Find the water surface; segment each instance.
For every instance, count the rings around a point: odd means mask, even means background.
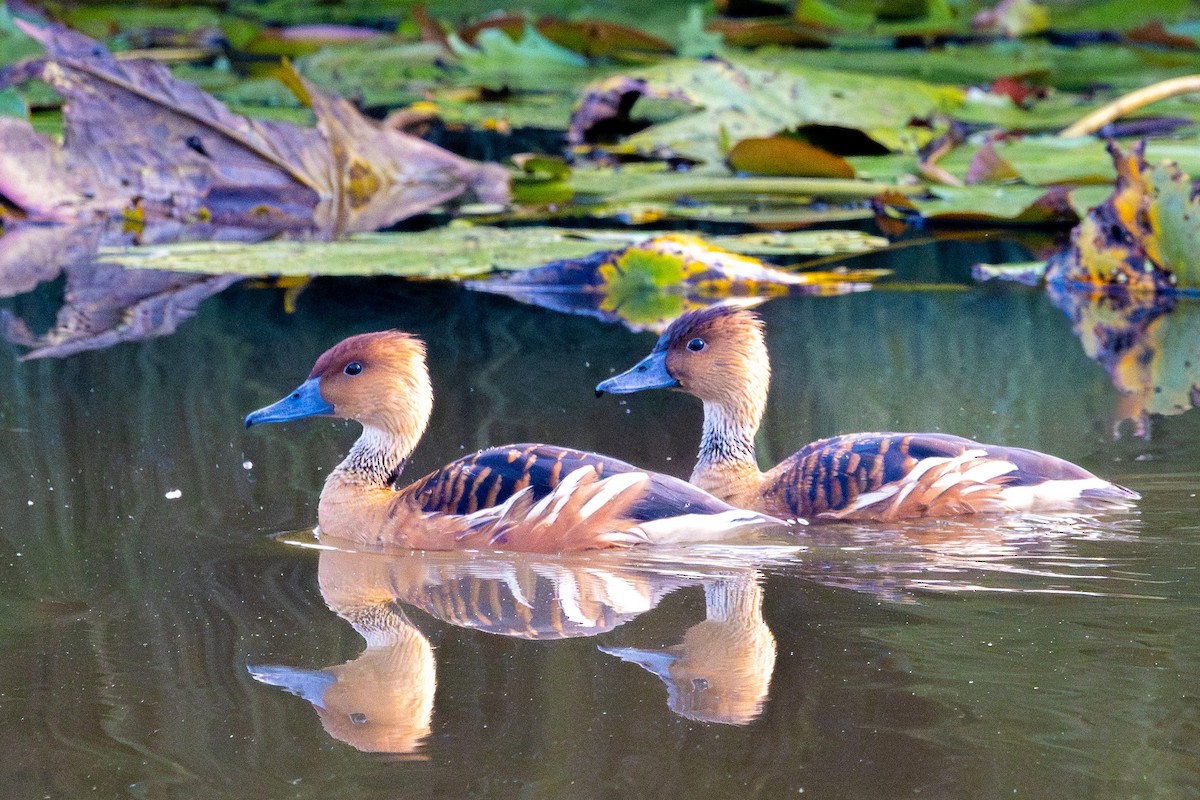
[[[1127,410],[1105,362],[1090,359],[1066,315],[1041,291],[1007,285],[774,300],[763,307],[775,375],[759,453],[767,465],[817,437],[860,429],[936,430],[1051,451],[1144,493],[1137,512],[877,526],[813,526],[798,540],[773,535],[722,548],[565,559],[361,554],[296,546],[312,526],[321,480],[357,434],[350,424],[314,420],[243,431],[242,416],[296,386],[322,349],[351,333],[397,326],[427,338],[437,401],[430,429],[409,467],[414,478],[479,446],[535,440],[592,449],[685,477],[692,467],[701,416],[696,400],[671,392],[593,399],[591,386],[645,354],[655,337],[435,284],[317,281],[286,315],[278,292],[236,287],[210,300],[172,336],[51,361],[0,361],[0,721],[7,733],[0,771],[11,798],[778,797],[940,797],[1171,798],[1200,796],[1200,583],[1199,412],[1152,416],[1146,438],[1112,431]],[[907,278],[956,281],[973,260],[1002,260],[980,246],[905,250]],[[13,300],[8,306],[43,325],[54,315],[51,289]],[[1179,312],[1172,335],[1188,339],[1195,319]],[[324,701],[325,710],[269,684],[272,680]]]

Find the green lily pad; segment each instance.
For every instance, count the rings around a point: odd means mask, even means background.
[[[1083,217],[1090,207],[1108,195],[1110,188],[1105,186],[1091,186],[1068,189],[1064,187],[1047,188],[1018,185],[991,186],[980,185],[961,187],[931,187],[931,198],[908,198],[907,203],[930,222],[945,224],[1013,224],[1024,225],[1073,224]]]
[[[168,7],[156,5],[125,4],[82,4],[61,9],[61,21],[73,28],[94,38],[103,39],[112,37],[115,33],[151,29],[163,29],[185,32],[205,28],[217,28],[220,20],[217,12],[214,8],[201,5],[186,5],[175,7]]]
[[[1125,0],[1098,0],[1100,1],[1080,4],[1074,7],[1058,7],[1052,11],[1052,26],[1057,30],[1124,31],[1138,27],[1155,20],[1166,23],[1178,21],[1188,6],[1188,0],[1144,0],[1133,4]]]
[[[312,275],[341,276],[389,275],[416,278],[456,279],[495,272],[524,270],[554,259],[584,258],[606,245],[641,241],[654,236],[655,232],[603,231],[574,231],[544,227],[504,228],[463,225],[454,225],[425,232],[362,234],[331,242],[277,240],[253,244],[230,242],[192,242],[134,248],[103,248],[100,259],[133,268],[215,274],[306,276]],[[813,231],[768,236],[718,237],[721,247],[750,253],[817,254],[861,252],[886,245],[886,240],[853,231]]]
[[[11,87],[0,90],[0,116],[14,117],[22,119],[29,119],[29,109],[24,98],[18,91]]]
[[[18,28],[13,22],[13,17],[6,6],[0,1],[0,64],[9,64],[24,58],[39,55],[43,49],[37,43]]]
[[[1112,43],[1074,47],[1056,46],[1044,41],[1022,40],[964,44],[950,43],[935,49],[910,49],[847,47],[818,51],[800,52],[777,48],[759,50],[759,56],[785,67],[799,65],[826,70],[914,79],[946,84],[987,85],[1001,76],[1034,75],[1039,83],[1065,91],[1086,91],[1098,85],[1111,86],[1117,91],[1134,89],[1163,79],[1200,72],[1200,53],[1184,51],[1159,51]]]
[[[570,130],[572,141],[583,142],[589,129],[616,113],[615,98],[632,94],[644,98],[636,102],[633,113],[642,116],[646,107],[666,100],[675,110],[690,109],[690,113],[653,125],[625,139],[625,145],[644,152],[670,152],[696,161],[718,163],[725,157],[723,142],[768,136],[812,123],[857,128],[890,150],[912,150],[931,136],[928,126],[911,127],[911,120],[952,113],[963,106],[966,94],[959,88],[908,80],[823,71],[795,65],[780,67],[765,61],[697,61],[677,59],[658,66],[609,79],[586,88]]]
[[[573,86],[586,77],[589,64],[586,58],[549,40],[535,28],[527,25],[520,39],[515,41],[499,28],[486,28],[478,33],[473,46],[467,44],[453,34],[448,38],[450,46],[473,83],[492,88],[539,88],[548,86],[561,86],[564,82]]]
[[[1018,177],[1027,184],[1044,186],[1070,184],[1110,184],[1118,176],[1103,142],[1092,137],[1066,139],[1040,135],[991,143],[996,155],[1010,166]],[[1150,160],[1169,159],[1188,172],[1200,175],[1200,138],[1185,139],[1163,139],[1150,141],[1146,149]],[[937,163],[959,177],[967,175],[969,166],[980,149],[976,146],[959,147]]]

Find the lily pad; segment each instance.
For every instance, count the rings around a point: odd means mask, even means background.
[[[669,153],[702,162],[719,163],[725,155],[721,142],[773,135],[811,123],[857,128],[890,150],[910,150],[929,138],[929,127],[911,127],[911,120],[952,113],[963,105],[966,94],[959,88],[907,80],[834,73],[797,66],[777,67],[721,60],[697,61],[678,59],[659,66],[610,78],[586,88],[568,134],[572,143],[583,143],[596,124],[638,111],[654,101],[665,101],[684,111],[683,116],[657,123],[625,139],[626,146],[649,153]]]
[[[575,85],[577,81],[585,78],[589,65],[587,59],[575,52],[552,42],[532,26],[526,26],[519,40],[514,41],[500,28],[485,28],[478,33],[473,46],[467,44],[453,34],[448,38],[451,49],[469,75],[471,82],[492,88],[535,88],[539,86],[560,85],[564,82]]]
[[[1108,188],[1099,186],[1046,188],[1017,185],[993,186],[978,185],[959,187],[931,187],[931,197],[882,198],[875,204],[882,209],[893,208],[900,214],[917,214],[932,224],[947,225],[1005,225],[1056,226],[1073,225],[1082,219],[1090,206],[1108,194]]]
[[[252,245],[232,242],[189,242],[137,248],[101,248],[101,259],[132,268],[211,274],[359,276],[374,275],[450,279],[476,276],[495,271],[520,271],[551,261],[589,256],[605,244],[639,242],[657,235],[653,232],[607,231],[590,230],[576,231],[544,227],[500,228],[459,224],[423,232],[360,234],[335,242],[273,240]],[[746,252],[824,255],[832,253],[857,253],[886,246],[886,240],[853,231],[815,231],[770,235],[757,234],[716,238],[722,246]]]
[[[1138,88],[1164,79],[1199,72],[1200,60],[1196,52],[1151,50],[1122,43],[1091,44],[1075,47],[1062,46],[1039,40],[1021,40],[972,43],[948,43],[935,49],[845,48],[799,52],[780,49],[762,50],[760,56],[769,55],[773,62],[788,68],[797,64],[819,69],[914,79],[944,84],[987,86],[998,78],[1015,74],[1035,76],[1041,84],[1061,90],[1075,92],[1094,91],[1098,85],[1120,91]]]
[[[0,3],[0,65],[10,64],[40,54],[41,48],[38,43],[18,28],[14,23],[14,18],[4,3]]]

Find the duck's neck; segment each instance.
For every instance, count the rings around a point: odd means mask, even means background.
[[[736,402],[704,401],[704,426],[696,466],[691,477],[691,483],[735,505],[753,507],[747,500],[757,492],[763,476],[756,461],[755,438],[761,419],[764,403],[754,398],[743,398]]]
[[[327,477],[318,505],[318,520],[322,534],[359,542],[376,542],[384,540],[388,531],[404,522],[396,515],[413,510],[405,508],[397,491],[401,473],[420,435],[405,436],[365,425],[363,432],[346,457]]]
[[[762,623],[762,612],[763,590],[755,575],[744,576],[740,575],[731,580],[716,581],[705,585],[706,611],[706,619],[720,621],[743,620],[755,623]]]
[[[416,444],[411,437],[364,425],[363,433],[353,446],[344,460],[336,467],[327,480],[327,486],[332,482],[363,488],[398,488],[399,478]]]

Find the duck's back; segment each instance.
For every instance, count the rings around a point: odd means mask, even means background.
[[[703,491],[679,479],[639,469],[623,461],[594,453],[544,444],[514,444],[483,450],[455,461],[419,480],[406,490],[420,509],[427,512],[464,515],[499,505],[527,487],[532,489],[534,500],[540,500],[556,488],[563,479],[581,467],[592,467],[600,478],[630,472],[648,472],[649,488],[628,512],[633,522],[645,522],[692,514],[709,515],[730,511],[732,507]]]
[[[1137,494],[1102,479],[1066,460],[1028,449],[984,444],[963,437],[933,433],[857,433],[828,438],[809,444],[766,474],[762,492],[767,512],[795,516],[885,520],[909,517],[948,516],[970,513],[1005,512],[1054,507],[1082,499],[1113,503],[1137,499]]]

